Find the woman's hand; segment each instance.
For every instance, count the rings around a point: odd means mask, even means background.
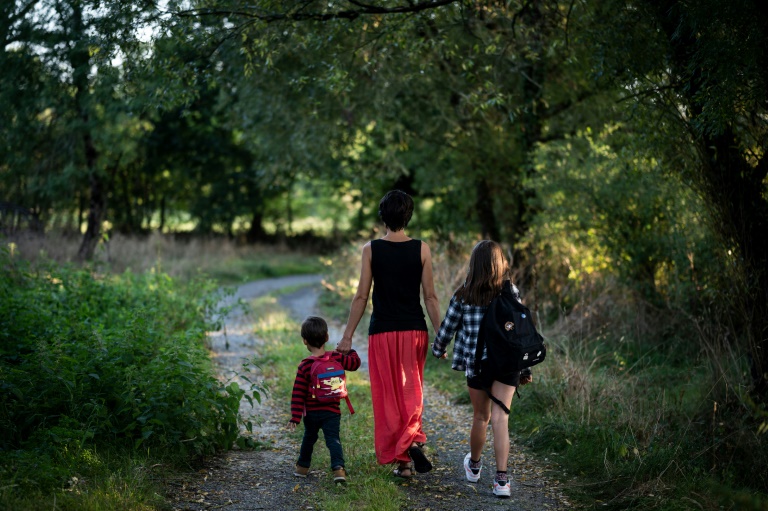
[[[343,337],[336,346],[336,351],[341,353],[345,355],[348,354],[351,349],[352,345],[352,337]]]

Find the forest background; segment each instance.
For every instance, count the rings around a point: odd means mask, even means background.
[[[208,240],[221,247],[262,246],[247,262],[231,247],[236,270],[220,265],[212,272],[225,280],[322,269],[306,254],[323,254],[331,295],[346,301],[356,282],[348,243],[374,236],[378,199],[392,187],[411,193],[417,205],[409,232],[428,241],[445,271],[441,289],[446,294],[461,281],[460,269],[476,239],[496,239],[507,249],[528,304],[534,306],[557,359],[532,393],[526,440],[542,452],[559,451],[618,506],[656,507],[661,494],[671,509],[766,508],[768,400],[768,117],[768,8],[758,1],[448,1],[225,1],[13,0],[0,5],[0,224],[3,228],[2,413],[5,493],[28,487],[60,487],[66,470],[24,483],[45,450],[55,468],[63,451],[119,437],[132,453],[146,442],[194,454],[230,447],[237,437],[232,401],[242,389],[217,387],[201,359],[190,360],[209,390],[198,428],[217,432],[204,443],[173,406],[150,419],[135,387],[90,403],[87,418],[75,397],[103,374],[74,364],[69,386],[55,390],[70,410],[41,412],[56,399],[29,400],[47,387],[65,359],[84,361],[114,340],[122,355],[104,360],[115,379],[134,378],[139,356],[168,362],[182,355],[156,340],[181,336],[197,347],[210,307],[210,285],[195,277],[196,263],[152,269],[166,246],[193,253]],[[165,367],[159,361],[152,378],[135,380],[158,386]],[[182,309],[193,296],[202,300],[195,312]],[[275,264],[263,247],[278,247]],[[100,324],[95,330],[73,326],[89,321]],[[286,246],[305,255],[285,257]],[[164,425],[162,441],[151,420]]]

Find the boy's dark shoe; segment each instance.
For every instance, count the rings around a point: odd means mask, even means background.
[[[345,467],[337,467],[333,469],[333,474],[334,482],[337,483],[346,483],[346,472],[344,468]]]

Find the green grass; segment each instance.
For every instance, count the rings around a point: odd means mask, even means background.
[[[365,509],[375,511],[392,511],[401,509],[405,499],[397,486],[402,483],[390,475],[391,467],[379,466],[376,461],[373,445],[373,419],[369,383],[359,372],[348,372],[350,398],[356,411],[355,415],[350,415],[342,404],[342,417],[341,436],[349,477],[348,483],[343,486],[335,485],[330,477],[330,458],[323,442],[317,442],[313,456],[312,470],[325,470],[328,476],[320,480],[316,495],[318,509]],[[263,352],[255,362],[261,367],[270,386],[273,398],[288,402],[298,363],[309,354],[299,337],[300,325],[288,318],[284,310],[279,308],[275,296],[257,299],[253,304],[258,322],[256,326],[260,336],[265,342]],[[286,431],[286,435],[293,435],[298,445],[304,432],[301,425],[294,433]],[[286,425],[290,418],[289,410],[286,404],[284,419]]]
[[[162,478],[170,471],[177,470],[178,460],[160,458],[122,449],[104,447],[97,449],[90,449],[78,455],[79,460],[72,460],[73,475],[69,477],[62,488],[45,490],[28,488],[23,492],[17,492],[9,485],[0,489],[0,509],[19,511],[55,510],[64,511],[121,511],[125,510],[144,511],[170,509],[164,497]],[[84,456],[88,458],[87,462],[82,461]]]
[[[268,253],[264,252],[252,255],[245,254],[221,260],[210,261],[208,267],[201,267],[201,270],[221,285],[231,285],[256,280],[293,275],[322,273],[323,267],[319,257],[297,253]]]
[[[765,446],[756,442],[754,452],[740,460],[728,453],[737,439],[718,430],[734,407],[714,404],[720,397],[712,391],[716,385],[710,369],[705,363],[690,363],[695,356],[676,358],[670,349],[662,347],[642,356],[638,345],[625,343],[615,353],[608,350],[616,343],[607,343],[592,350],[575,350],[575,342],[565,340],[551,344],[548,361],[534,369],[535,383],[521,389],[525,397],[515,400],[510,420],[510,430],[517,440],[543,457],[556,461],[565,472],[576,477],[568,484],[570,496],[590,508],[623,510],[744,509],[767,509],[768,501],[759,489],[758,477],[749,482],[734,475],[750,471],[749,466],[760,466],[760,473],[765,471]],[[735,504],[745,494],[751,495],[753,505]],[[741,423],[743,417],[732,416],[734,423]]]

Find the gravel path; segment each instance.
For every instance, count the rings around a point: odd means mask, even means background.
[[[545,478],[544,471],[550,469],[546,460],[535,459],[512,444],[509,464],[513,496],[509,499],[496,499],[491,492],[491,470],[476,484],[469,483],[463,476],[462,461],[468,449],[470,407],[451,404],[447,397],[428,385],[425,389],[424,425],[428,438],[427,453],[436,468],[431,473],[418,475],[402,486],[406,496],[406,510],[450,511],[507,509],[512,511],[573,509],[559,488],[559,482]],[[312,471],[313,477],[298,484],[291,472],[298,449],[297,441],[284,434],[284,402],[266,399],[259,407],[258,414],[265,419],[254,430],[257,438],[271,446],[268,450],[233,451],[208,459],[195,474],[168,482],[168,498],[173,509],[197,511],[219,509],[230,511],[315,509],[312,480],[329,476],[323,471]],[[259,341],[253,334],[253,319],[248,312],[235,310],[226,318],[222,331],[210,333],[213,356],[219,365],[222,378],[238,380],[234,372],[239,368],[243,358],[251,357],[258,351]],[[320,276],[296,276],[252,282],[241,286],[228,304],[238,299],[248,300],[286,287],[305,286],[293,292],[279,296],[279,303],[298,321],[311,314],[317,314],[316,305],[320,290]],[[367,341],[357,334],[353,344],[363,360],[361,370],[367,372]],[[331,347],[341,336],[343,325],[329,323]],[[492,461],[492,435],[490,431],[484,458]],[[242,409],[247,414],[250,406],[246,401]]]

